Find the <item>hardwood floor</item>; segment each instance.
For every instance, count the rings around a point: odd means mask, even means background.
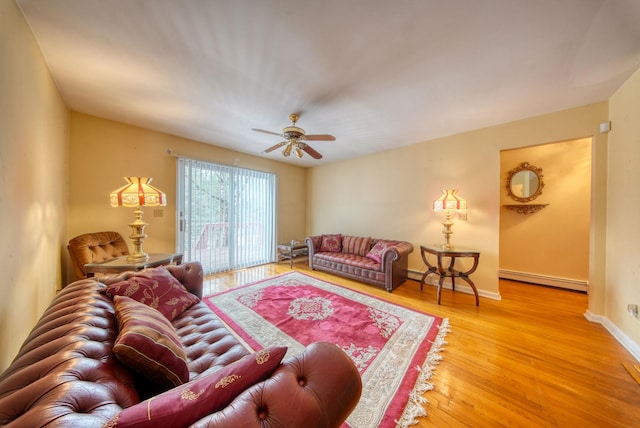
[[[403,305],[449,319],[451,328],[441,362],[432,378],[435,388],[424,395],[428,399],[427,414],[415,427],[640,427],[640,387],[622,366],[622,362],[639,364],[601,325],[589,322],[583,315],[587,307],[587,296],[580,293],[508,281],[500,281],[501,302],[482,298],[477,308],[472,295],[443,289],[441,306],[436,305],[436,287],[427,287],[420,293],[418,282],[408,280],[392,293],[375,287],[308,269],[305,260],[293,264],[296,270]],[[205,295],[290,271],[288,263],[266,265],[207,277],[205,283]]]

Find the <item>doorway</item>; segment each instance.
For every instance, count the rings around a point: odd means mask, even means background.
[[[589,272],[591,213],[592,137],[502,151],[500,155],[501,161],[501,191],[499,273],[500,278],[587,292]],[[541,193],[534,200],[522,202],[510,197],[507,188],[507,179],[509,172],[525,161],[540,169],[544,186]],[[526,206],[530,204],[544,205],[539,210],[509,210],[504,205]]]

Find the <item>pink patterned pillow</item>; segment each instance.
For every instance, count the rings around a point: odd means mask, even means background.
[[[113,428],[134,426],[138,428],[179,427],[189,426],[205,416],[223,409],[237,397],[240,393],[256,383],[268,378],[278,367],[287,350],[287,347],[271,347],[247,356],[212,373],[201,376],[192,381],[125,409],[102,426]]]
[[[389,248],[397,244],[397,241],[392,241],[378,240],[371,250],[367,253],[366,257],[372,259],[378,263],[382,263],[382,254]]]
[[[366,256],[366,255],[370,249],[370,245],[371,239],[368,237],[344,236],[342,240],[344,253],[353,254],[362,256]]]
[[[341,252],[342,240],[342,234],[332,234],[330,235],[322,235],[321,245],[320,248],[320,252]]]
[[[165,389],[180,385],[189,380],[189,371],[187,365],[187,358],[177,333],[169,321],[158,311],[144,304],[125,296],[114,296],[115,313],[119,328],[119,333],[113,347],[114,354],[123,364],[141,374],[155,384]]]
[[[126,280],[109,285],[101,291],[113,299],[115,295],[126,296],[145,304],[159,311],[170,321],[171,321],[191,306],[199,301],[199,298],[186,290],[182,284],[163,266],[160,266],[155,268],[147,269],[137,273],[133,276]]]

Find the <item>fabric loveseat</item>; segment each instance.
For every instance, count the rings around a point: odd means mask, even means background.
[[[136,426],[197,427],[337,427],[344,421],[358,402],[362,385],[358,372],[351,360],[335,344],[313,343],[300,354],[283,358],[286,348],[271,348],[254,353],[247,350],[200,299],[203,285],[202,268],[197,262],[154,269],[151,276],[145,271],[100,278],[104,283],[87,278],[67,285],[52,302],[23,344],[14,360],[0,377],[0,427],[120,427],[131,423]],[[171,291],[189,292],[177,297],[163,291],[169,297],[166,305],[153,305],[160,294],[155,295],[158,275],[165,275],[178,284],[171,284]],[[129,329],[129,322],[143,329],[167,330],[165,336],[141,335],[148,345],[130,346],[122,340],[140,331]],[[183,351],[186,367],[173,368],[161,358],[177,356]],[[167,370],[154,378],[130,366],[141,363],[147,368]],[[146,346],[166,349],[158,355],[149,354],[139,358]],[[179,377],[185,377],[185,383],[170,386]],[[139,299],[140,294],[152,300]]]
[[[390,292],[406,280],[408,275],[408,256],[413,250],[413,246],[410,242],[360,237],[338,234],[326,234],[307,237],[305,241],[308,247],[309,267],[314,270],[324,271],[384,288]]]

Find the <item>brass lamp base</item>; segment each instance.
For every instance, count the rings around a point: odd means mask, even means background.
[[[456,248],[450,243],[450,238],[453,233],[451,229],[453,223],[451,220],[451,215],[452,215],[450,210],[444,210],[445,216],[445,221],[441,224],[443,224],[444,228],[442,233],[445,238],[445,243],[441,245],[441,249],[446,250],[452,250]]]
[[[128,263],[135,264],[148,261],[150,256],[146,253],[142,252],[140,253],[132,253],[128,255],[127,259],[126,259]]]
[[[148,236],[143,232],[147,224],[142,219],[143,213],[139,205],[134,212],[135,218],[134,222],[129,224],[132,230],[132,234],[129,237],[133,240],[134,250],[127,258],[127,262],[132,263],[140,263],[149,260],[149,255],[142,250],[143,239]]]

